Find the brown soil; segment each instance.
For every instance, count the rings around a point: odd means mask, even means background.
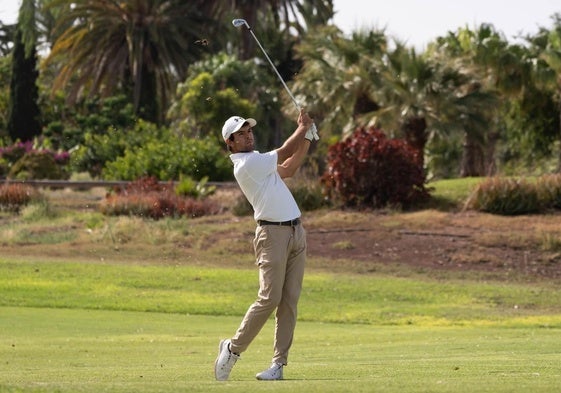
[[[559,215],[504,217],[471,212],[442,212],[430,210],[415,213],[387,214],[376,212],[352,213],[332,212],[316,213],[306,219],[309,253],[311,257],[322,257],[330,260],[341,259],[356,261],[359,272],[376,271],[381,264],[386,267],[390,265],[400,266],[420,272],[469,271],[510,279],[514,278],[535,279],[561,279],[561,223]]]

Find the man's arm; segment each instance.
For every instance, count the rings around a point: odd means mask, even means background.
[[[304,138],[300,143],[300,145],[292,156],[289,157],[277,166],[277,170],[282,179],[288,178],[293,176],[302,164],[311,144],[310,140]]]
[[[286,140],[282,146],[276,149],[278,157],[278,162],[280,166],[288,159],[296,153],[300,148],[305,141],[305,137],[306,133],[313,123],[313,121],[308,114],[301,110],[298,119],[298,127],[290,137]],[[309,142],[308,145],[309,148]]]

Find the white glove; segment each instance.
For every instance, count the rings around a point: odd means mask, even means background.
[[[320,139],[318,133],[317,128],[315,124],[314,122],[310,128],[311,129],[313,133],[313,137],[315,140],[319,140]]]
[[[314,140],[319,140],[319,136],[317,132],[317,129],[315,123],[312,124],[312,125],[307,131],[305,135],[305,138],[309,140],[310,142]]]

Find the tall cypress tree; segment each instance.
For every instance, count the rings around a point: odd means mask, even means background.
[[[10,86],[9,116],[7,126],[10,137],[14,140],[28,141],[41,134],[41,116],[38,101],[38,93],[37,80],[39,74],[37,68],[36,36],[35,31],[36,27],[34,18],[35,8],[34,0],[24,0],[21,5],[16,31],[12,56],[12,72]]]

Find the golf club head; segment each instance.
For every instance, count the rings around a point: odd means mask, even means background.
[[[245,19],[234,19],[233,21],[232,19],[232,24],[236,27],[242,27],[240,26],[245,25],[249,30],[249,25],[247,23]]]

